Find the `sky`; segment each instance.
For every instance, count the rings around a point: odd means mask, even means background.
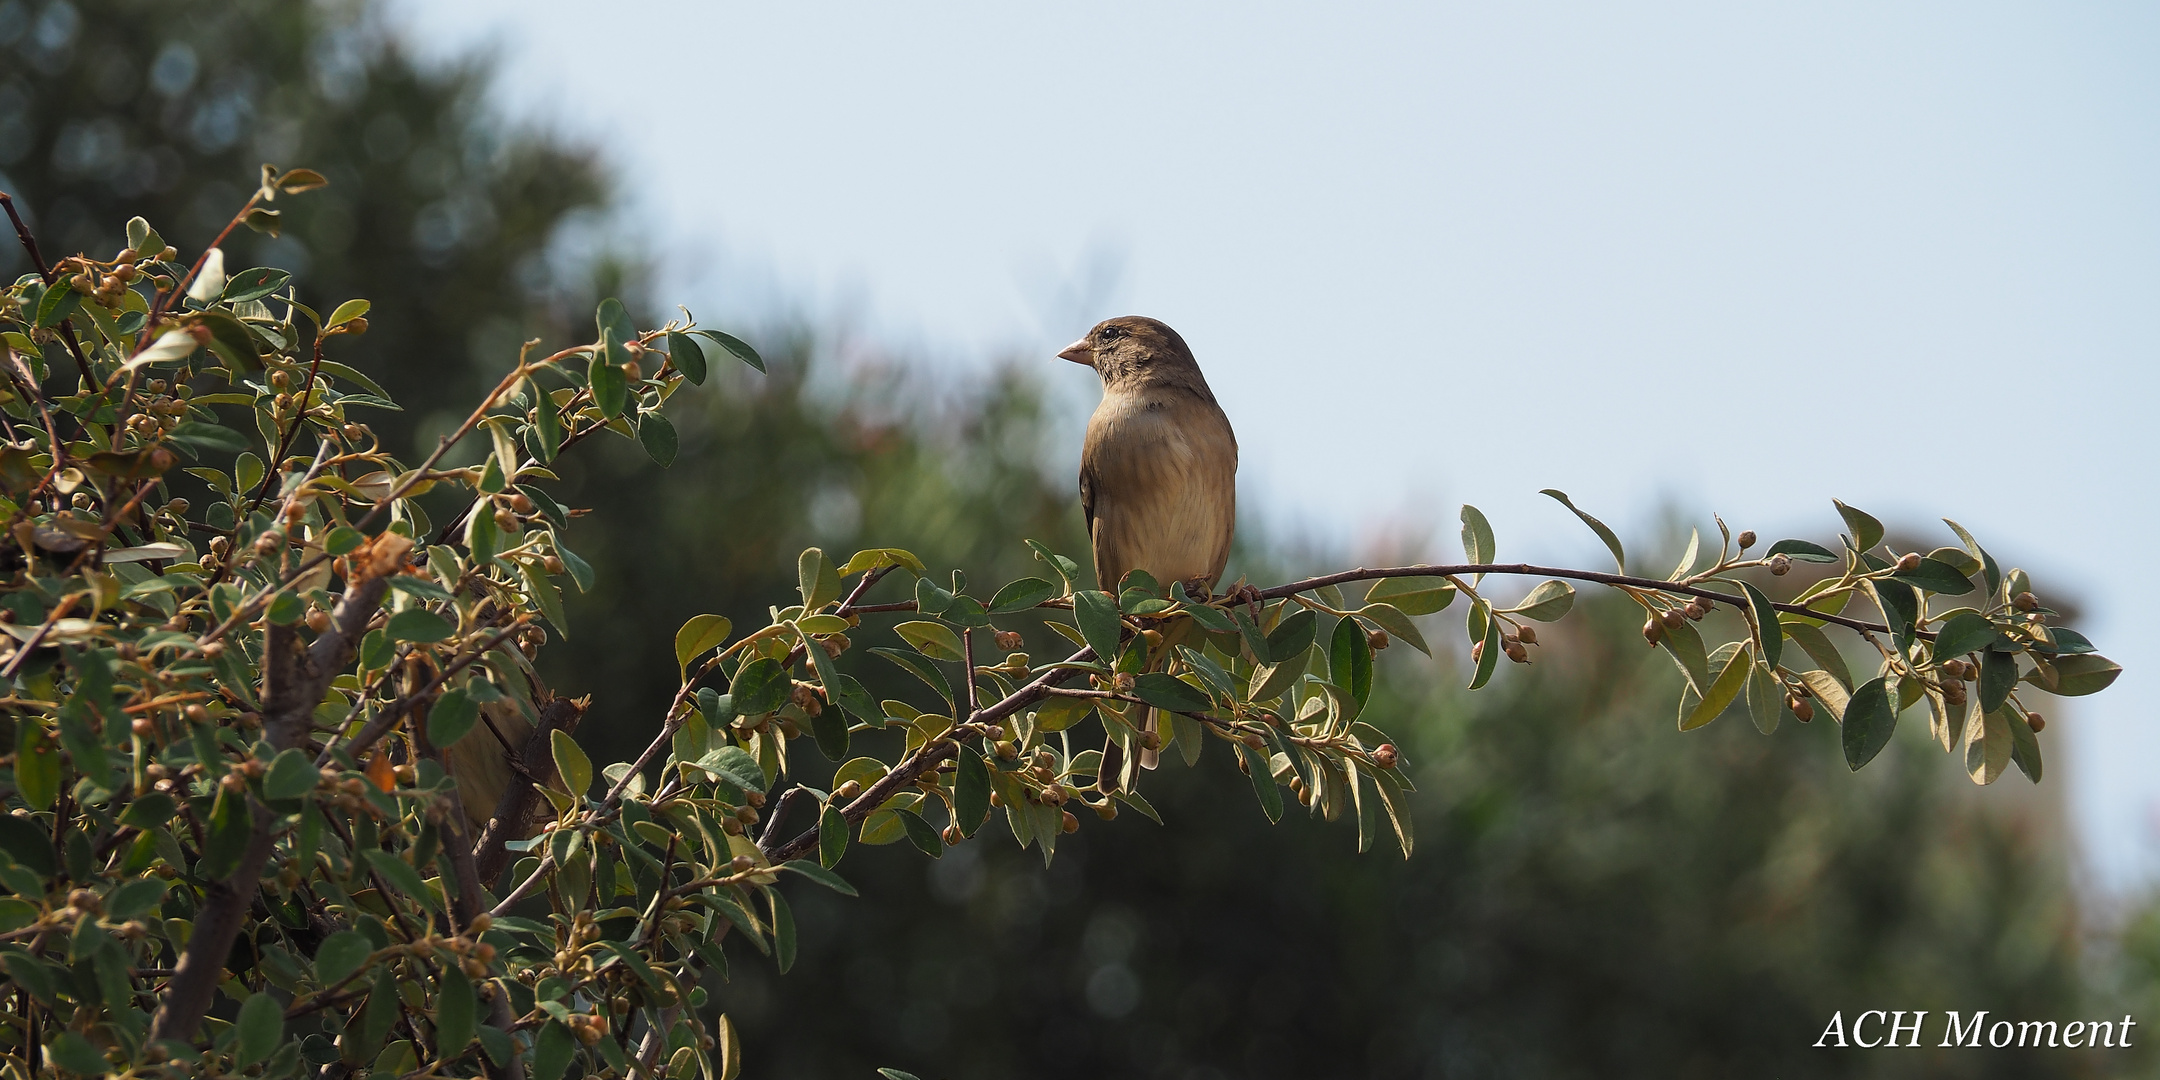
[[[2048,783],[2064,785],[2092,881],[2113,893],[2160,878],[2160,729],[2153,721],[2160,621],[2142,617],[2160,533],[2154,424],[2160,317],[2160,9],[2124,4],[1159,4],[880,4],[393,0],[391,24],[427,55],[493,51],[504,109],[600,147],[616,168],[630,224],[665,256],[656,292],[722,324],[788,307],[842,327],[866,348],[964,372],[1014,358],[1041,363],[1069,397],[1074,431],[1092,402],[1093,376],[1052,356],[1099,318],[1133,312],[1161,317],[1186,337],[1241,437],[1240,500],[1272,528],[1359,550],[1386,538],[1429,537],[1428,558],[1453,558],[1456,506],[1470,501],[1493,518],[1503,556],[1600,565],[1603,548],[1538,489],[1557,486],[1626,535],[1652,536],[1671,512],[1835,544],[1837,497],[1932,545],[1954,543],[1942,516],[2083,604],[2082,628],[2128,670],[2108,694],[2050,706]]]

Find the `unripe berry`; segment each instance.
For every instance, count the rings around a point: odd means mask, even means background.
[[[1526,625],[1519,628],[1516,633],[1519,640],[1526,644],[1537,644],[1537,636],[1534,627]]]
[[[630,360],[621,365],[624,376],[629,382],[637,382],[642,380],[642,369],[636,360]]]
[[[1375,765],[1382,769],[1391,769],[1396,765],[1399,756],[1396,748],[1390,743],[1382,743],[1371,752],[1371,757]]]
[[[1740,550],[1744,551],[1754,546],[1757,540],[1757,534],[1751,530],[1744,530],[1738,535],[1737,540]]]
[[[1661,624],[1656,616],[1652,615],[1646,621],[1641,629],[1642,635],[1648,643],[1654,646],[1660,642],[1663,631]]]
[[[1063,811],[1061,821],[1061,831],[1065,833],[1075,833],[1079,827],[1079,820],[1071,811]]]
[[[1481,664],[1485,643],[1483,640],[1473,643],[1471,650],[1471,659],[1474,664]]]
[[[1774,576],[1782,576],[1789,572],[1791,565],[1790,557],[1783,553],[1779,553],[1770,557],[1769,564],[1769,569]]]
[[[2039,606],[2039,601],[2033,593],[2027,591],[2016,594],[2012,600],[2013,607],[2020,611],[2031,612],[2036,610]]]
[[[1799,721],[1803,723],[1811,722],[1814,716],[1814,709],[1810,701],[1802,697],[1794,696],[1788,703],[1791,710]]]
[[[733,872],[740,873],[752,869],[755,865],[755,860],[747,855],[737,855],[731,860],[730,867]]]
[[[1922,560],[1920,555],[1916,553],[1907,553],[1900,557],[1896,565],[1897,572],[1908,573],[1918,569]]]
[[[1243,743],[1249,748],[1256,750],[1264,749],[1267,745],[1265,738],[1257,733],[1248,732],[1242,738]]]
[[[325,631],[330,625],[331,620],[329,612],[317,608],[307,612],[306,623],[310,630],[319,633]]]
[[[1001,630],[994,633],[994,644],[1002,651],[1010,652],[1021,647],[1023,643],[1023,637],[1018,631]]]
[[[1389,638],[1384,630],[1374,629],[1367,633],[1368,644],[1375,652],[1384,649],[1389,646]]]
[[[1117,810],[1113,800],[1105,799],[1101,804],[1095,804],[1092,808],[1100,820],[1108,821],[1113,820],[1117,815]]]
[[[1527,651],[1518,641],[1508,641],[1503,645],[1503,650],[1508,659],[1517,663],[1527,663]]]
[[[2037,734],[2043,730],[2046,722],[2040,713],[2033,711],[2026,713],[2025,718],[2031,730]]]
[[[1686,617],[1682,612],[1676,609],[1666,609],[1660,617],[1666,628],[1678,630],[1686,623]]]
[[[148,738],[154,735],[156,730],[154,722],[146,717],[137,717],[132,721],[130,726],[133,734],[139,737]]]

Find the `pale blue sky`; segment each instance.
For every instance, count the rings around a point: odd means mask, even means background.
[[[1476,502],[1495,520],[1504,554],[1601,562],[1601,548],[1535,490],[1555,486],[1637,536],[1672,502],[1769,533],[1834,536],[1833,496],[1947,543],[1944,515],[2086,600],[2089,633],[2129,670],[2110,693],[2063,708],[2044,738],[2099,881],[2119,887],[2160,870],[2160,733],[2151,704],[2160,652],[2146,571],[2110,595],[2105,574],[2148,566],[2159,556],[2154,411],[2160,320],[2160,12],[2124,4],[1541,5],[777,4],[402,0],[395,23],[433,50],[499,49],[506,106],[606,147],[639,227],[670,256],[660,293],[708,315],[768,313],[777,301],[850,327],[863,344],[961,365],[1035,355],[1072,386],[1073,422],[1087,409],[1089,375],[1050,356],[1097,317],[1134,311],[1165,318],[1191,342],[1242,438],[1241,495],[1274,522],[1353,546],[1406,521],[1451,527],[1456,503]]]

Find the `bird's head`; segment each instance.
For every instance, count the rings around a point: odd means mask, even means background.
[[[1124,316],[1105,320],[1058,354],[1062,358],[1094,368],[1107,389],[1156,386],[1184,386],[1211,397],[1187,343],[1172,329],[1158,320],[1141,316]]]

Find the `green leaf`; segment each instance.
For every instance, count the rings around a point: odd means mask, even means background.
[[[1044,601],[1055,598],[1063,593],[1059,585],[1039,578],[1027,577],[1011,582],[998,591],[989,604],[988,611],[992,614],[1004,614],[1034,608]]]
[[[778,660],[768,657],[759,657],[746,663],[737,672],[729,688],[738,715],[755,716],[775,711],[787,703],[792,693],[792,683],[787,671]]]
[[[1509,611],[1540,622],[1553,622],[1563,617],[1571,610],[1576,594],[1574,587],[1567,582],[1556,580],[1547,580],[1536,587],[1520,602]]]
[[[886,1067],[880,1067],[877,1071],[884,1080],[920,1080],[915,1075],[896,1068]]]
[[[621,341],[610,333],[603,341],[601,349],[596,350],[588,365],[587,380],[594,402],[603,417],[613,419],[622,413],[628,398],[627,378],[617,358],[627,356]]]
[[[964,835],[972,836],[988,817],[990,784],[987,766],[983,758],[972,747],[963,745],[960,749],[956,767],[954,816]]]
[[[114,921],[134,919],[150,911],[161,902],[167,891],[167,882],[153,877],[133,880],[118,887],[106,898],[104,906],[108,918]]]
[[[375,950],[372,941],[366,934],[356,930],[343,930],[326,937],[316,951],[315,964],[317,977],[325,987],[331,986],[362,970]]]
[[[199,421],[185,421],[176,426],[166,437],[170,441],[209,454],[234,454],[247,450],[251,442],[237,429]]]
[[[671,331],[665,336],[671,364],[692,384],[701,385],[707,377],[707,363],[703,351],[689,334]]]
[[[1119,654],[1119,645],[1122,638],[1122,624],[1116,602],[1107,593],[1097,590],[1078,590],[1073,595],[1075,618],[1083,637],[1098,659],[1106,663],[1113,663]]]
[[[1801,622],[1780,620],[1782,635],[1800,645],[1813,660],[1844,689],[1848,690],[1854,685],[1852,676],[1842,654],[1820,628]]]
[[[18,715],[16,719],[17,732],[15,770],[17,792],[32,809],[43,810],[51,807],[59,792],[63,774],[60,749],[42,721],[30,716]]]
[[[1884,530],[1880,522],[1872,516],[1837,500],[1833,501],[1848,530],[1856,550],[1869,551],[1882,541]]]
[[[2120,665],[2096,653],[2061,656],[2052,662],[2054,678],[2050,679],[2042,671],[2035,683],[2043,690],[2061,696],[2084,696],[2104,690],[2115,681],[2122,671]]]
[[[47,328],[56,326],[76,312],[80,306],[81,295],[64,283],[57,283],[52,287],[45,289],[38,301],[33,325],[39,328]]]
[[[1366,604],[1358,611],[1358,615],[1373,622],[1392,636],[1407,643],[1429,657],[1431,653],[1420,631],[1402,611],[1387,603]]]
[[[821,549],[813,547],[804,550],[798,557],[798,590],[807,611],[813,611],[841,598],[842,582],[838,570]]]
[[[1624,550],[1619,540],[1612,530],[1599,520],[1576,507],[1566,494],[1556,489],[1543,489],[1540,493],[1555,499],[1581,519],[1603,542],[1614,557],[1620,574],[1626,574]]]
[[[874,647],[870,650],[873,654],[883,657],[911,673],[939,694],[949,709],[953,706],[954,698],[950,683],[935,666],[925,663],[919,655],[888,648]]]
[[[1495,671],[1502,649],[1500,621],[1489,616],[1484,619],[1484,632],[1479,651],[1479,656],[1469,688],[1473,690],[1482,688],[1489,680]]]
[[[1757,647],[1762,663],[1773,669],[1780,663],[1782,657],[1783,637],[1777,612],[1769,598],[1751,583],[1741,582],[1741,587],[1747,598],[1751,614]]]
[[[461,741],[474,726],[478,718],[478,705],[463,688],[447,690],[439,696],[429,711],[427,729],[428,742],[438,749],[446,749]]]
[[[674,639],[674,649],[680,671],[686,672],[690,661],[717,647],[726,641],[732,630],[731,621],[724,616],[715,614],[701,614],[691,618],[678,629]]]
[[[1036,559],[1045,563],[1057,572],[1067,592],[1077,587],[1079,571],[1076,561],[1052,551],[1039,541],[1029,539],[1024,541],[1033,553]]]
[[[1784,686],[1771,667],[1761,663],[1755,663],[1750,665],[1746,690],[1746,703],[1751,720],[1760,732],[1766,735],[1774,733],[1779,724],[1784,707]]]
[[[235,1047],[236,1065],[243,1067],[262,1061],[274,1051],[284,1035],[283,1009],[270,993],[258,993],[250,996],[240,1009],[235,1026],[239,1032]]]
[[[1263,810],[1271,824],[1279,822],[1283,811],[1283,804],[1280,792],[1270,772],[1268,758],[1261,752],[1239,741],[1238,750],[1245,762],[1254,788]]]
[[[1765,553],[1765,558],[1776,555],[1783,554],[1794,560],[1819,563],[1833,563],[1838,561],[1838,556],[1829,550],[1808,541],[1796,539],[1785,539],[1774,543]]]
[[[714,342],[730,355],[761,373],[767,372],[766,365],[754,349],[746,343],[737,338],[717,330],[703,329],[694,332]]]
[[[255,338],[241,321],[227,311],[214,308],[197,314],[198,322],[209,329],[212,336],[208,346],[233,373],[240,374],[259,371],[262,365]]]
[[[1945,620],[1936,631],[1933,655],[1938,662],[1985,649],[2003,639],[2003,634],[1990,620],[1977,613],[1968,611],[1958,613]]]
[[[678,453],[678,435],[672,423],[664,416],[657,412],[646,412],[638,421],[638,439],[650,458],[663,469],[671,466]]]
[[[250,839],[252,828],[244,794],[220,786],[213,806],[202,857],[195,869],[199,877],[221,880],[231,875],[237,868]]]
[[[1316,636],[1316,617],[1312,609],[1301,608],[1283,618],[1273,631],[1267,635],[1268,661],[1278,664],[1302,653],[1311,646]]]
[[[1855,690],[1844,712],[1842,738],[1844,754],[1850,769],[1856,772],[1874,758],[1889,742],[1897,723],[1897,711],[1890,698],[1885,678],[1877,677]]]
[[[275,800],[295,799],[312,792],[320,781],[320,773],[307,753],[297,748],[291,748],[278,753],[264,776],[264,793],[267,798]]]
[[[837,806],[828,801],[820,814],[819,837],[819,863],[828,868],[837,865],[847,850],[849,839],[849,829],[844,816]]]
[[[944,848],[943,842],[936,829],[912,809],[898,808],[892,811],[901,824],[909,841],[920,850],[933,858],[941,858]]]
[[[1896,580],[1874,579],[1869,582],[1894,636],[1901,645],[1910,640],[1920,611],[1919,598],[1910,586]]]
[[[1213,707],[1213,702],[1208,695],[1176,677],[1160,672],[1150,672],[1137,676],[1134,695],[1151,705],[1174,712],[1203,712]]]
[[[535,1040],[530,1080],[560,1080],[576,1056],[579,1045],[577,1038],[561,1021],[550,1019],[541,1029]]]
[[[429,908],[435,908],[434,898],[419,871],[394,853],[378,849],[369,849],[361,853],[370,867],[398,891]],[[558,737],[564,733],[557,731]]]
[[[841,708],[827,705],[809,720],[813,736],[820,751],[830,760],[838,762],[846,759],[850,743],[849,725]],[[814,655],[820,655],[822,651],[813,645]]]
[[[730,745],[710,751],[696,762],[697,767],[724,779],[746,792],[761,791],[765,788],[764,775],[755,758],[740,746]]]
[[[365,299],[352,299],[339,304],[324,323],[325,327],[341,325],[366,314],[371,308],[371,302]],[[380,388],[375,388],[370,391],[380,394]]]
[[[113,1068],[105,1056],[80,1034],[71,1030],[63,1030],[45,1047],[48,1059],[67,1071],[100,1077],[106,1076]]]
[[[1715,680],[1700,697],[1696,705],[1682,714],[1678,724],[1681,731],[1691,731],[1706,725],[1720,716],[1745,689],[1752,660],[1748,649],[1742,648],[1733,652]]]
[[[470,981],[456,964],[445,964],[438,982],[437,992],[434,1000],[437,1056],[442,1060],[449,1061],[459,1056],[474,1038],[477,1007],[476,995]]]
[[[963,659],[962,645],[959,636],[950,628],[941,623],[930,621],[911,621],[897,624],[893,629],[902,639],[919,652],[934,660],[957,662]]]
[[[1956,568],[1943,561],[1932,558],[1923,558],[1914,570],[1893,574],[1892,578],[1924,591],[1948,595],[1962,595],[1973,590],[1973,583]]]
[[[825,866],[804,859],[796,859],[780,864],[780,869],[795,872],[825,887],[847,896],[854,897],[859,895],[855,887]],[[839,831],[844,841],[846,830],[844,820]],[[839,813],[828,805],[827,811],[837,818]]]
[[[1353,617],[1338,620],[1330,642],[1330,673],[1332,682],[1348,691],[1361,708],[1368,702],[1373,682],[1373,654],[1363,628]]]
[[[1414,847],[1414,823],[1409,811],[1402,784],[1391,771],[1384,770],[1373,770],[1372,775],[1403,857],[1408,860]]]
[[[590,759],[567,732],[558,729],[551,732],[552,757],[568,792],[579,800],[583,799],[590,790],[593,780],[593,771]]]
[[[454,635],[455,627],[440,615],[423,608],[411,608],[392,615],[384,628],[392,640],[425,643],[445,641]]]
[[[569,639],[566,614],[562,604],[561,591],[538,563],[518,562],[520,575],[524,579],[528,596],[534,601],[551,624],[564,639]]]
[[[229,278],[221,298],[223,303],[239,303],[261,299],[283,288],[291,279],[291,274],[284,270],[266,267],[258,267],[243,271]]]
[[[2018,666],[2015,653],[1991,650],[1982,653],[1978,683],[1978,699],[1981,713],[1993,713],[2002,707],[2009,694],[2015,687],[2019,677]]]
[[[2043,772],[2041,751],[2036,735],[2026,718],[2018,715],[2012,710],[2004,710],[2004,719],[2011,741],[2011,759],[2028,778],[2030,782],[2037,784],[2041,781]]]
[[[1493,532],[1485,516],[1475,506],[1463,504],[1460,515],[1462,524],[1462,540],[1467,562],[1474,564],[1490,564],[1494,559],[1496,548]]]
[[[1405,577],[1401,578],[1384,578],[1376,581],[1365,597],[1365,604],[1388,603],[1407,615],[1415,616],[1435,613],[1444,609],[1451,603],[1457,591],[1451,582],[1439,577]]]
[[[1689,682],[1701,695],[1710,684],[1708,659],[1700,636],[1691,623],[1684,622],[1677,628],[1660,627],[1659,646],[1673,659]]]

